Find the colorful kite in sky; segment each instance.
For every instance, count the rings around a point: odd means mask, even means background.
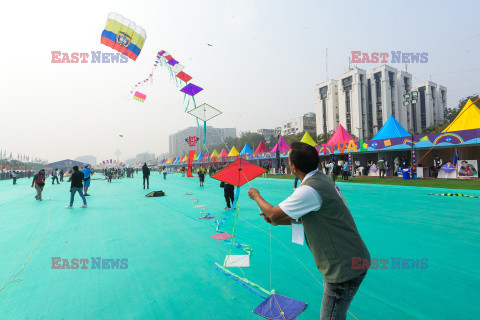
[[[146,95],[141,93],[137,91],[136,91],[134,95],[134,99],[140,102],[144,102],[146,98]]]
[[[144,29],[128,19],[116,13],[113,12],[108,15],[107,24],[101,35],[101,43],[114,49],[122,53],[135,61],[140,53],[146,39],[146,33]]]

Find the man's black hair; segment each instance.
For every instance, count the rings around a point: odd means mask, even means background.
[[[72,169],[75,171],[78,171],[79,169],[77,165],[75,165],[75,167],[74,165]]]
[[[318,168],[319,158],[317,151],[314,147],[305,143],[299,142],[294,142],[291,146],[290,156],[290,160],[293,165],[298,169],[304,173],[308,173]]]

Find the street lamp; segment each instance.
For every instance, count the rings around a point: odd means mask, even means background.
[[[411,173],[412,179],[416,179],[417,177],[417,172],[416,158],[416,154],[414,146],[415,142],[414,141],[414,134],[416,131],[417,126],[416,123],[416,105],[418,97],[418,91],[413,91],[412,90],[411,95],[407,93],[403,96],[405,100],[403,103],[404,106],[409,106],[411,103],[412,107],[412,114],[413,128],[411,138],[412,147],[411,150]]]

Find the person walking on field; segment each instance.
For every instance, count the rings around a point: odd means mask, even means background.
[[[377,161],[377,167],[379,170],[379,172],[380,178],[385,177],[386,168],[387,164],[385,160],[385,158],[381,158],[381,159]]]
[[[35,187],[37,193],[35,197],[36,200],[42,201],[42,192],[45,185],[45,170],[43,169],[41,169],[38,173],[34,175],[32,183],[32,187]]]
[[[83,193],[83,184],[84,176],[83,172],[79,171],[79,170],[78,166],[74,166],[73,171],[71,175],[71,184],[70,191],[71,195],[70,200],[70,204],[65,208],[69,209],[73,207],[74,197],[75,197],[75,193],[78,192],[83,201],[83,205],[80,207],[84,208],[88,206],[87,205],[86,199]]]
[[[234,202],[234,186],[228,183],[222,182],[221,181],[220,187],[223,188],[224,188],[224,196],[226,201],[226,205],[225,210],[227,210],[231,209],[231,204],[235,203]]]
[[[59,173],[58,169],[54,169],[52,172],[52,185],[56,183],[55,182],[56,180],[58,185],[59,184],[59,180],[58,177]]]
[[[320,314],[322,320],[345,319],[349,306],[367,273],[370,262],[370,254],[359,233],[350,211],[340,190],[331,179],[318,169],[319,156],[315,148],[307,144],[295,141],[291,146],[289,158],[289,165],[291,170],[302,182],[292,195],[276,206],[271,205],[261,196],[259,191],[253,188],[249,189],[248,196],[256,202],[261,211],[260,215],[268,223],[272,225],[292,225],[293,235],[297,242],[303,244],[303,236],[314,258],[317,268],[322,273],[324,280],[323,296]]]
[[[147,189],[149,189],[149,182],[150,170],[145,162],[143,166],[142,165],[143,179],[143,189],[145,189],[145,180],[147,183]]]
[[[60,181],[63,182],[64,180],[63,181],[64,175],[64,171],[62,168],[60,171]]]
[[[86,196],[90,196],[90,194],[88,194],[88,187],[89,189],[91,179],[91,175],[95,173],[90,169],[88,164],[86,164],[82,170],[81,172],[84,174],[84,195]]]

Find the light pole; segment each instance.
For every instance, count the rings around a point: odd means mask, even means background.
[[[417,179],[417,175],[416,168],[417,170],[416,159],[416,154],[414,144],[415,146],[414,135],[417,127],[416,122],[416,105],[418,97],[418,93],[417,91],[413,91],[412,90],[411,95],[407,93],[403,95],[405,100],[402,104],[407,107],[412,104],[412,114],[413,128],[411,138],[412,147],[411,148],[411,173],[412,179]]]

